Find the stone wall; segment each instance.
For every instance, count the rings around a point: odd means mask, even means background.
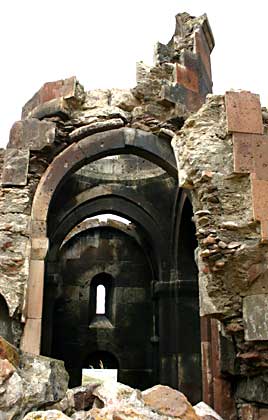
[[[4,155],[0,209],[2,216],[2,221],[0,242],[2,250],[0,272],[0,293],[4,296],[9,308],[10,316],[27,317],[27,312],[25,299],[27,280],[29,276],[29,259],[33,242],[30,237],[38,238],[40,226],[33,226],[30,219],[33,197],[40,178],[52,160],[71,143],[77,142],[80,138],[100,132],[128,126],[157,134],[169,141],[180,128],[191,110],[197,110],[207,94],[211,89],[210,64],[209,56],[214,44],[213,37],[206,16],[193,18],[186,14],[176,16],[176,32],[167,47],[159,43],[156,48],[155,65],[150,68],[138,63],[137,74],[137,86],[131,90],[114,89],[108,90],[98,90],[86,92],[74,77],[64,80],[46,83],[23,108],[21,121],[16,122],[11,129],[9,142]],[[194,85],[189,82],[194,78]]]
[[[137,67],[137,86],[130,90],[117,89],[85,91],[75,77],[45,84],[23,108],[22,119],[13,125],[6,151],[0,150],[0,171],[2,175],[2,186],[0,192],[0,293],[7,305],[11,322],[11,334],[15,343],[35,353],[40,352],[40,346],[45,260],[53,233],[65,212],[73,208],[77,196],[72,196],[73,186],[82,185],[76,178],[80,163],[86,159],[87,148],[94,146],[100,159],[106,155],[97,148],[106,148],[111,155],[118,139],[125,139],[122,148],[131,146],[146,154],[146,146],[153,149],[156,164],[160,164],[159,149],[164,157],[165,165],[153,174],[160,177],[167,168],[176,173],[175,162],[170,146],[171,139],[177,162],[179,184],[178,203],[181,192],[191,198],[198,242],[195,255],[198,265],[201,324],[208,327],[202,331],[203,375],[207,380],[205,396],[212,394],[218,410],[226,419],[260,419],[267,411],[267,379],[268,327],[266,318],[267,306],[267,241],[268,236],[267,169],[267,111],[261,108],[257,96],[246,92],[229,92],[224,96],[207,95],[212,89],[210,57],[214,42],[206,15],[194,18],[185,13],[177,15],[175,33],[168,45],[156,44],[154,67],[148,67],[140,62]],[[166,321],[171,329],[182,288],[176,266],[160,259],[164,275],[160,280],[155,294],[163,295],[166,300],[160,309],[163,335]],[[168,353],[165,360],[167,371],[177,372],[176,346],[170,337],[163,341],[163,352]],[[159,208],[164,209],[165,192],[174,189],[174,181],[166,177],[166,188],[162,190]],[[166,230],[168,216],[163,214],[163,223],[159,222],[159,229]],[[172,221],[175,238],[178,213]],[[56,197],[60,187],[66,194]],[[124,187],[128,187],[129,178],[124,177]],[[98,173],[99,162],[91,167]],[[154,193],[148,190],[147,197],[151,198]],[[96,192],[101,196],[105,191],[100,189]],[[174,249],[167,248],[174,258]],[[62,178],[57,186],[57,175]],[[157,248],[165,246],[158,241]],[[100,183],[105,185],[105,175]],[[65,183],[67,174],[69,183]]]
[[[173,146],[176,154],[179,170],[179,185],[191,191],[198,242],[197,256],[199,271],[200,311],[202,316],[214,317],[220,320],[220,334],[222,338],[222,357],[220,369],[223,376],[228,377],[233,386],[237,402],[242,405],[252,400],[257,405],[268,404],[267,400],[264,396],[267,392],[266,378],[268,341],[266,318],[267,235],[266,230],[267,211],[266,192],[266,165],[267,157],[265,153],[266,141],[266,126],[263,122],[261,109],[258,96],[247,92],[227,92],[225,96],[209,96],[206,103],[198,112],[187,119],[179,134],[173,140]],[[241,407],[242,419],[249,418],[247,409]]]

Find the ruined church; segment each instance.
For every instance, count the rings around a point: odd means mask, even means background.
[[[82,369],[102,361],[106,367],[118,369],[118,381],[136,388],[145,389],[159,383],[181,390],[193,405],[202,400],[211,406],[226,420],[268,420],[268,112],[261,106],[258,94],[245,91],[230,91],[222,95],[213,95],[210,55],[215,44],[206,14],[196,18],[183,12],[177,15],[175,32],[167,46],[157,42],[154,55],[154,66],[137,63],[137,85],[131,89],[85,90],[75,77],[47,83],[24,105],[21,119],[12,125],[7,149],[0,149],[0,336],[24,352],[62,360],[69,375],[69,388],[81,385]],[[98,295],[103,295],[103,309],[98,309]]]

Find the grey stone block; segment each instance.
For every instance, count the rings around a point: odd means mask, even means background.
[[[29,149],[19,149],[11,148],[6,150],[4,161],[2,177],[2,186],[23,186],[27,185],[27,179],[29,162],[29,158],[30,154]]]
[[[268,294],[259,294],[257,295],[248,296],[243,299],[243,317],[245,328],[245,336],[246,340],[250,341],[259,340],[268,340]]]

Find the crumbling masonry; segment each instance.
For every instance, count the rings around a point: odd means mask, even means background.
[[[144,389],[157,383],[166,384],[182,390],[194,403],[202,399],[216,409],[224,419],[265,419],[268,414],[268,182],[268,113],[261,108],[258,95],[243,91],[231,91],[222,96],[212,95],[210,54],[214,46],[213,36],[206,16],[194,18],[184,13],[176,16],[176,32],[167,45],[156,44],[154,67],[137,64],[137,86],[130,90],[97,90],[86,92],[75,77],[45,84],[23,108],[22,119],[13,125],[7,149],[0,152],[2,179],[0,195],[0,335],[29,353],[42,354],[64,360],[73,387],[81,382],[81,369],[102,359],[108,367],[118,367],[120,381]],[[99,285],[105,289],[105,310],[100,314],[95,310]],[[96,216],[111,213],[130,221],[97,221]]]

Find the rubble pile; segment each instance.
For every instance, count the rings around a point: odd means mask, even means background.
[[[66,419],[81,420],[96,420],[101,419],[108,420],[143,419],[167,420],[171,419],[186,420],[222,420],[212,409],[202,402],[193,407],[187,399],[184,394],[167,386],[159,385],[142,392],[117,382],[108,380],[101,383],[91,383],[85,386],[68,389],[68,375],[65,370],[63,362],[58,360],[41,356],[35,356],[19,351],[0,336],[0,420],[62,420]]]

